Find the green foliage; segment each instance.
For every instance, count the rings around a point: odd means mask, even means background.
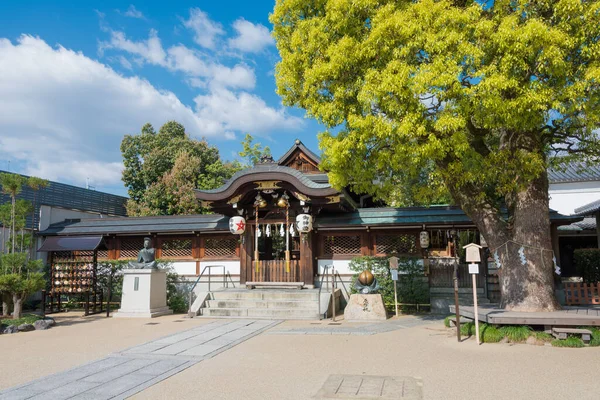
[[[40,319],[43,319],[39,316],[34,314],[26,314],[21,317],[22,318],[14,319],[4,319],[0,320],[0,324],[9,325],[13,325],[17,326],[23,324],[32,324],[36,321]]]
[[[555,339],[554,338],[551,334],[542,331],[540,332],[535,332],[534,334],[536,338],[536,339],[545,342],[551,342]]]
[[[461,324],[460,331],[461,335],[464,336],[470,336],[474,334],[475,334],[475,323],[471,321],[463,324]]]
[[[321,137],[325,166],[335,187],[352,186],[358,194],[367,191],[386,196],[396,187],[398,176],[417,176],[433,160],[435,167],[423,182],[423,186],[444,184],[452,189],[478,187],[481,195],[494,193],[501,196],[512,193],[522,185],[545,171],[547,150],[560,144],[577,143],[578,150],[597,158],[598,141],[593,132],[600,120],[600,105],[597,82],[600,74],[596,64],[600,58],[596,45],[600,23],[597,2],[510,2],[506,0],[490,3],[423,0],[414,2],[326,0],[307,4],[304,0],[278,0],[270,18],[281,59],[276,70],[278,92],[287,106],[300,106],[329,128],[341,127],[336,135],[326,131]]]
[[[576,249],[574,252],[574,262],[577,269],[578,273],[583,279],[584,283],[596,283],[600,282],[600,249],[594,248],[588,249]]]
[[[504,334],[496,326],[483,323],[479,325],[480,338],[483,343],[495,343],[499,342],[504,338]]]
[[[595,337],[595,336],[590,340],[589,345],[591,347],[600,347],[600,337]]]
[[[553,340],[551,343],[552,346],[557,347],[561,347],[580,348],[585,347],[584,343],[583,343],[582,339],[574,336],[571,336],[566,339],[562,340],[558,339]]]
[[[499,330],[503,336],[507,337],[510,342],[514,343],[518,343],[526,341],[528,337],[532,334],[532,330],[529,326],[513,325],[508,325],[500,328]]]
[[[260,143],[253,144],[254,138],[250,134],[246,134],[244,139],[242,142],[242,151],[238,152],[238,155],[246,160],[246,166],[249,167],[254,165],[258,163],[263,156],[270,156],[271,154],[270,148],[266,145],[263,149]]]
[[[424,304],[429,302],[429,291],[428,286],[423,279],[423,268],[416,258],[407,257],[399,258],[398,267],[399,272],[398,289],[398,302],[408,304]],[[380,287],[379,292],[382,296],[385,304],[394,304],[394,287],[389,265],[389,257],[360,256],[352,259],[349,265],[350,270],[355,272],[352,279],[352,292],[355,293],[354,284],[357,280],[358,276],[363,270],[367,269],[371,271],[377,280]]]
[[[27,182],[26,178],[20,175],[11,173],[0,173],[0,185],[2,188],[2,193],[15,197],[21,193],[23,187]]]
[[[167,305],[172,309],[174,313],[186,313],[189,309],[189,294],[190,284],[186,281],[180,281],[179,275],[171,270],[171,271],[167,273]]]
[[[121,142],[121,150],[125,167],[122,178],[127,187],[130,198],[128,205],[128,213],[133,216],[187,214],[200,212],[193,190],[194,188],[209,189],[219,187],[241,167],[238,163],[225,163],[220,159],[218,149],[205,141],[192,139],[186,134],[183,126],[175,121],[169,121],[163,125],[157,134],[150,124],[143,125],[140,135],[126,135]]]
[[[450,320],[456,318],[456,315],[450,315],[446,317],[445,317],[444,321],[444,325],[446,328],[450,328],[451,326]]]

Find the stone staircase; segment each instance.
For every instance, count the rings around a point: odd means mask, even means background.
[[[277,319],[293,319],[316,320],[320,318],[319,309],[318,290],[312,289],[301,290],[293,289],[266,289],[262,290],[234,289],[210,292],[207,299],[198,311],[198,315],[206,317],[227,317]]]

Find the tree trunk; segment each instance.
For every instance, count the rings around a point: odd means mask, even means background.
[[[15,253],[15,211],[16,203],[15,205],[16,200],[16,196],[12,196],[12,253]]]
[[[554,311],[560,308],[554,293],[554,275],[553,256],[549,212],[548,181],[547,174],[545,171],[541,176],[533,181],[524,189],[515,196],[509,223],[505,223],[497,210],[471,199],[477,198],[459,190],[451,190],[453,197],[459,200],[462,208],[475,224],[486,240],[493,255],[497,254],[500,264],[499,273],[501,293],[501,307],[508,310],[530,312]]]
[[[10,299],[9,295],[5,293],[2,293],[2,315],[7,316],[9,316],[10,310],[9,312]]]
[[[13,302],[14,306],[13,311],[13,319],[17,319],[21,318],[22,314],[22,299],[19,295],[15,294],[13,294]]]
[[[515,205],[512,233],[512,245],[505,246],[504,255],[499,258],[506,258],[506,269],[502,269],[500,275],[502,295],[502,304],[504,308],[516,311],[553,311],[560,308],[554,293],[554,273],[551,231],[549,212],[548,181],[547,174],[545,171],[539,178],[531,182],[527,189],[517,194]]]

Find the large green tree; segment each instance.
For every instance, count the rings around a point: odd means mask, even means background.
[[[122,141],[121,148],[125,168],[122,179],[128,189],[130,199],[128,203],[128,212],[131,216],[186,214],[200,211],[193,198],[195,188],[208,189],[220,186],[240,168],[239,163],[225,163],[220,159],[218,148],[209,145],[205,140],[191,139],[182,125],[174,121],[169,121],[163,125],[157,133],[150,124],[144,125],[139,135],[126,135]]]
[[[242,150],[237,154],[241,157],[246,160],[246,166],[250,167],[260,162],[261,158],[267,156],[271,156],[271,149],[267,146],[262,147],[261,143],[254,143],[254,138],[251,134],[246,134],[242,143]]]
[[[330,171],[330,181],[337,187],[350,186],[355,192],[370,192],[386,199],[401,181],[423,182],[422,194],[442,185],[475,223],[500,261],[502,304],[507,309],[529,311],[555,310],[558,306],[554,294],[547,169],[552,162],[561,163],[577,160],[597,161],[599,153],[598,130],[600,118],[600,2],[576,0],[545,1],[503,0],[482,3],[462,0],[403,0],[277,0],[271,19],[281,59],[276,71],[278,91],[286,105],[301,107],[330,129],[320,136],[324,168]],[[555,152],[563,157],[550,157]]]

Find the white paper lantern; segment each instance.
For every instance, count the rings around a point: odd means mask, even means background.
[[[299,214],[296,218],[296,224],[298,228],[298,231],[304,233],[310,232],[312,229],[312,216],[308,214]]]
[[[430,242],[429,233],[426,231],[421,231],[420,234],[419,239],[420,237],[420,247],[423,248],[428,248],[430,244]]]
[[[244,218],[240,216],[235,216],[230,218],[229,223],[229,228],[231,233],[240,235],[244,233],[245,231],[246,226],[246,222]]]

